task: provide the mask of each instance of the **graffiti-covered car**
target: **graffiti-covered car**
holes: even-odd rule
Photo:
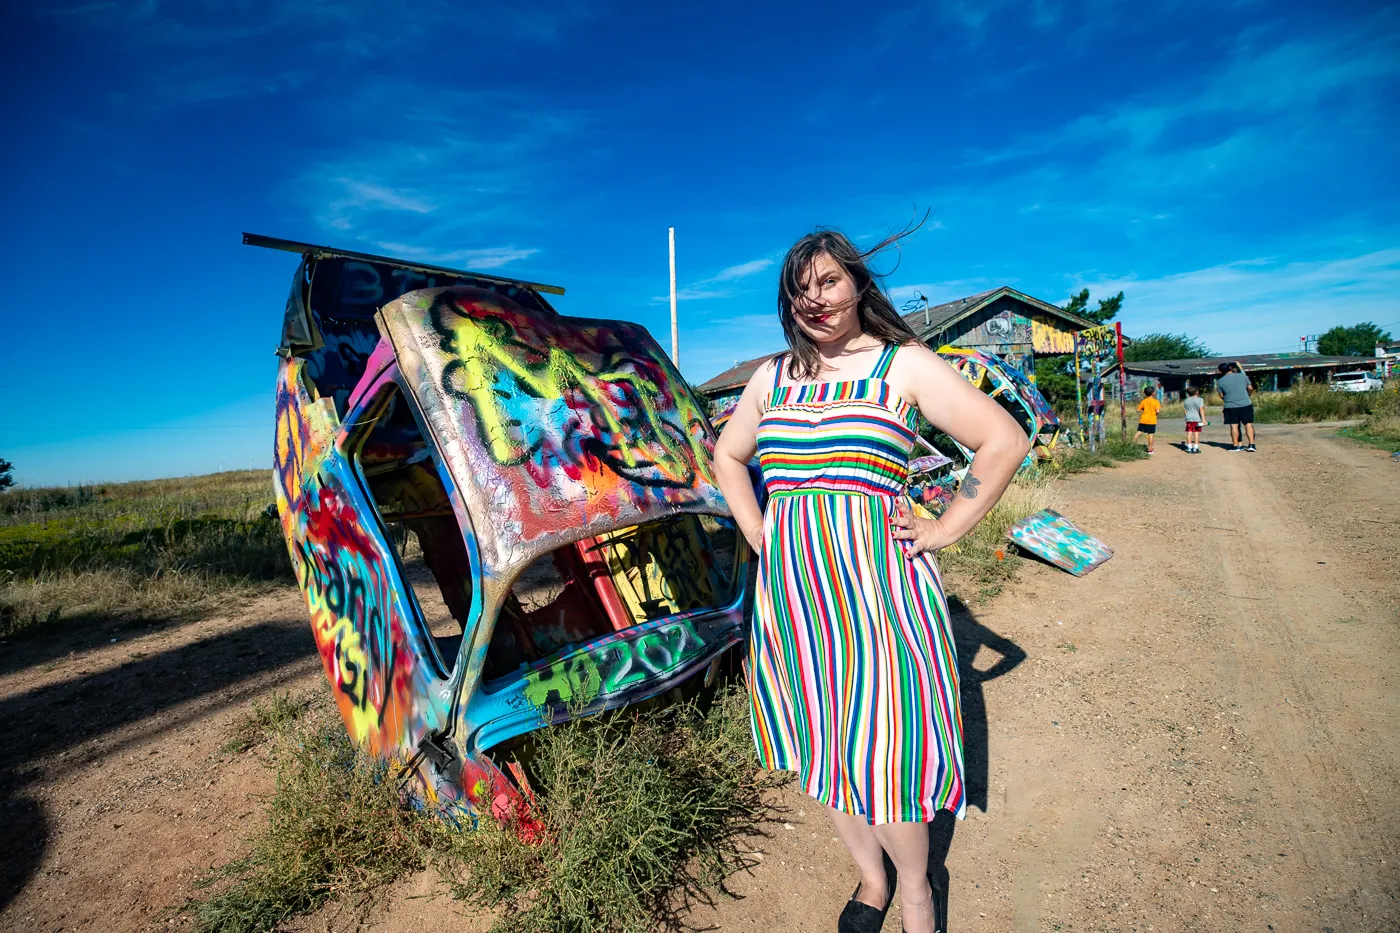
[[[936,352],[975,386],[1005,407],[1026,432],[1032,443],[1032,456],[1047,456],[1057,441],[1060,429],[1060,422],[1052,407],[1032,382],[1016,367],[993,355],[969,348],[944,345]]]
[[[353,741],[399,770],[423,805],[507,818],[525,814],[526,773],[492,752],[542,726],[640,701],[713,674],[724,652],[741,641],[747,556],[711,473],[714,429],[670,360],[644,328],[636,324],[561,316],[544,298],[557,288],[245,234],[245,242],[302,253],[283,320],[276,405],[275,482],[278,511],[320,656]]]

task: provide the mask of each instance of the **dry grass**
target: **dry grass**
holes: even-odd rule
[[[0,636],[14,634],[52,621],[98,616],[183,617],[206,610],[218,600],[258,591],[273,582],[291,582],[290,567],[278,522],[267,511],[272,498],[268,471],[248,471],[175,479],[92,486],[15,489],[0,495]]]
[[[1016,552],[1006,536],[1007,530],[1016,522],[1042,509],[1053,507],[1054,497],[1052,492],[1053,472],[1035,468],[1018,474],[996,505],[968,535],[956,544],[939,552],[938,559],[944,573],[948,593],[968,603],[984,601],[998,594],[1015,573],[1015,564],[1007,558]]]
[[[98,569],[49,571],[30,577],[21,577],[7,570],[0,575],[0,637],[8,637],[46,623],[93,618],[138,618],[158,620],[178,619],[209,610],[230,599],[246,599],[269,590],[269,584],[174,570],[150,577],[122,568],[102,568]]]

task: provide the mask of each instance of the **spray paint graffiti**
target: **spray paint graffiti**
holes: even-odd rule
[[[1075,333],[1061,329],[1052,318],[1041,316],[1034,316],[1031,321],[1033,350],[1035,354],[1051,355],[1068,354],[1074,352]]]
[[[387,307],[383,318],[402,362],[411,356],[414,381],[435,434],[461,450],[485,453],[448,461],[460,485],[482,490],[481,511],[492,516],[490,527],[478,527],[487,574],[503,574],[551,547],[560,537],[630,526],[654,510],[722,512],[722,501],[712,474],[713,438],[700,406],[648,333],[636,325],[531,314],[508,299],[476,288],[418,292]]]
[[[419,271],[307,252],[289,298],[277,392],[274,484],[281,521],[320,657],[348,733],[357,743],[414,781],[421,803],[475,817],[488,812],[528,829],[525,799],[490,755],[493,745],[577,713],[612,708],[663,692],[694,676],[740,639],[745,583],[718,577],[713,552],[696,514],[728,515],[708,467],[714,437],[695,399],[646,330],[629,324],[561,318],[531,288],[463,276],[455,287],[410,293],[377,309],[407,288],[432,282]],[[517,665],[513,660],[484,683],[484,662],[513,583],[535,556],[567,552],[579,567],[589,546],[600,547],[599,570],[616,599],[605,608],[582,579],[547,608],[589,623],[561,629],[558,653]],[[424,567],[435,576],[460,636],[434,636],[390,535],[416,535]]]
[[[1008,537],[1021,547],[1077,576],[1083,576],[1113,556],[1113,552],[1104,543],[1083,531],[1059,513],[1046,508],[1016,523],[1008,530]]]
[[[1087,439],[1092,451],[1105,439],[1106,392],[1102,377],[1104,370],[1115,360],[1117,341],[1114,327],[1103,326],[1084,330],[1075,336],[1075,363],[1078,413],[1081,435]]]
[[[727,637],[729,622],[712,612],[699,612],[640,624],[588,645],[558,655],[508,683],[495,682],[472,696],[465,718],[478,724],[477,741],[488,746],[543,724],[564,722],[573,717],[636,702],[661,694],[708,666],[715,656],[711,647],[716,641]]]
[[[1047,456],[1057,441],[1060,428],[1059,419],[1042,394],[1017,368],[1006,364],[994,356],[974,349],[944,345],[937,352],[975,386],[1002,404],[1018,421],[1033,443],[1032,455]]]

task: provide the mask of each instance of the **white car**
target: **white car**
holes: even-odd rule
[[[1361,392],[1382,390],[1383,382],[1373,371],[1356,371],[1336,374],[1332,377],[1330,388],[1334,391]]]

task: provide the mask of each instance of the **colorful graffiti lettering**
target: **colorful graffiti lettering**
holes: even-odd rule
[[[1014,524],[1007,532],[1009,538],[1023,548],[1077,576],[1086,574],[1113,556],[1113,552],[1104,543],[1083,531],[1059,513],[1051,509],[1044,509]]]
[[[396,349],[415,355],[414,389],[436,434],[462,455],[447,461],[460,487],[480,497],[469,506],[493,517],[489,528],[478,528],[487,575],[511,576],[511,570],[553,545],[638,520],[655,509],[717,511],[723,507],[710,467],[714,440],[702,411],[658,346],[641,326],[530,313],[499,295],[478,289],[455,288],[415,293],[390,305],[383,313]]]
[[[1047,355],[1068,354],[1074,352],[1075,337],[1074,333],[1060,328],[1057,323],[1048,317],[1036,316],[1031,320],[1032,336],[1032,345],[1034,353]]]
[[[549,320],[505,308],[497,301],[450,291],[438,294],[430,309],[433,329],[441,339],[441,351],[452,356],[443,368],[441,384],[445,394],[471,404],[482,442],[499,465],[526,465],[536,483],[545,488],[555,468],[578,480],[586,470],[609,470],[637,485],[688,488],[695,482],[695,464],[709,457],[698,411],[678,411],[685,423],[666,417],[678,401],[664,367],[648,354],[639,354],[622,339],[624,328],[601,329],[575,326],[560,319]]]
[[[620,696],[665,676],[704,653],[705,644],[691,619],[681,620],[625,638],[613,639],[596,647],[570,656],[527,675],[523,693],[536,707],[552,707],[591,703],[602,697]]]
[[[498,742],[571,716],[580,702],[594,712],[655,695],[694,675],[740,639],[744,587],[719,571],[703,515],[727,514],[709,468],[714,438],[708,420],[670,361],[641,326],[561,317],[529,286],[424,272],[325,253],[305,253],[287,305],[277,389],[274,486],[288,549],[307,605],[317,649],[348,733],[358,744],[416,782],[422,804],[475,817],[486,811],[529,831],[523,798],[489,754]],[[511,586],[536,557],[576,567],[567,588],[527,612]],[[484,660],[509,602],[510,620],[530,650],[519,659],[508,651],[483,685]],[[426,615],[409,580],[426,569],[435,578],[450,618]],[[419,567],[394,548],[416,536]],[[411,287],[448,285],[402,295]],[[461,633],[438,630],[455,621]]]
[[[686,521],[665,523],[598,536],[596,545],[607,565],[620,596],[635,622],[646,621],[660,613],[673,614],[711,605],[722,588],[713,556],[705,547],[697,519],[692,517]]]

